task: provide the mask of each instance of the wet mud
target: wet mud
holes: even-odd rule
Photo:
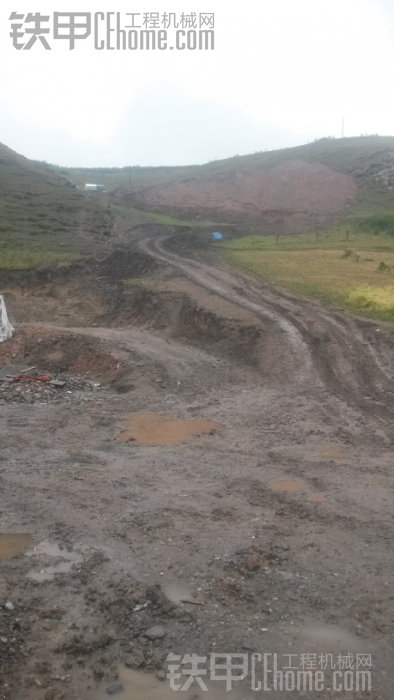
[[[26,550],[34,545],[35,541],[31,535],[27,534],[8,534],[0,533],[0,560],[11,558]]]
[[[119,434],[119,439],[124,442],[136,441],[145,445],[172,445],[205,435],[214,435],[216,430],[223,429],[225,426],[217,422],[201,419],[174,420],[167,416],[155,414],[142,414],[133,416],[125,421],[125,426]]]
[[[392,366],[393,346],[389,331],[376,339],[372,323],[361,322],[238,273],[213,267],[195,258],[168,257],[164,242],[146,242],[133,278],[132,255],[124,259],[122,277],[147,280],[143,261],[154,255],[149,294],[127,293],[116,280],[116,259],[106,268],[107,281],[62,277],[40,305],[26,293],[13,296],[14,309],[52,309],[50,323],[22,328],[15,318],[16,336],[0,350],[5,375],[18,361],[22,369],[38,362],[40,370],[66,368],[80,382],[90,381],[93,390],[76,392],[55,405],[46,401],[3,403],[0,414],[1,439],[0,484],[2,499],[0,549],[0,693],[5,700],[93,700],[110,696],[106,688],[122,684],[119,698],[173,697],[166,674],[168,654],[277,653],[281,659],[290,652],[299,666],[303,654],[350,654],[372,653],[374,666],[371,700],[392,700],[392,674],[394,558],[391,544],[394,533],[392,433],[393,407]],[[80,306],[59,324],[63,293],[90,294],[91,311]],[[230,697],[219,683],[213,683],[205,697]],[[205,694],[192,685],[190,699]],[[184,300],[178,309],[173,304],[176,294]],[[248,688],[240,697],[256,697]]]

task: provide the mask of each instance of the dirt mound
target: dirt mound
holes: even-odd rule
[[[37,365],[42,371],[55,372],[65,372],[107,381],[114,379],[124,372],[124,363],[105,350],[95,339],[78,336],[71,333],[54,331],[43,328],[20,328],[13,338],[9,341],[0,345],[0,365],[6,366],[24,363],[26,367]]]
[[[130,246],[126,248],[119,248],[110,254],[100,258],[89,257],[79,261],[64,261],[22,270],[14,269],[0,269],[0,287],[3,294],[8,287],[32,288],[55,282],[57,286],[62,282],[69,280],[80,280],[83,285],[89,277],[90,286],[93,281],[109,279],[116,282],[122,279],[142,276],[148,272],[153,272],[159,265],[152,257]]]
[[[215,217],[226,215],[231,220],[269,220],[273,223],[284,220],[289,231],[297,231],[309,218],[322,217],[326,219],[340,211],[357,196],[357,187],[352,177],[337,172],[319,163],[310,163],[300,160],[289,160],[269,170],[254,167],[201,177],[197,177],[154,187],[136,188],[132,190],[121,189],[116,191],[113,196],[114,201],[141,208],[158,210],[196,217],[201,215]]]
[[[97,271],[100,275],[107,276],[112,279],[119,281],[123,279],[128,279],[142,276],[148,273],[154,272],[159,265],[152,257],[138,250],[128,248],[117,250],[100,262],[97,267]]]
[[[119,291],[123,280],[141,278],[157,269],[159,265],[153,258],[142,252],[131,248],[117,250],[100,260],[91,259],[65,264],[55,264],[29,270],[0,270],[0,293],[4,294],[10,319],[15,328],[21,323],[40,322],[72,326],[87,326],[100,324],[103,316],[110,318],[119,301]]]

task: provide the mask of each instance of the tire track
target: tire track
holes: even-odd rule
[[[182,271],[188,278],[225,299],[252,312],[258,317],[269,321],[274,330],[279,334],[278,342],[284,342],[287,355],[287,370],[288,380],[294,383],[304,385],[309,379],[313,368],[311,356],[308,347],[299,331],[292,322],[274,309],[272,305],[266,304],[260,300],[254,300],[243,296],[234,289],[234,280],[229,273],[197,261],[183,258],[167,251],[162,247],[166,237],[158,239],[151,238],[140,241],[140,246],[144,252],[163,262],[167,262]]]
[[[140,246],[145,253],[180,270],[191,280],[231,302],[252,312],[260,319],[268,321],[286,358],[283,370],[282,380],[304,389],[308,387],[315,391],[329,390],[332,394],[369,415],[374,415],[385,421],[394,415],[394,383],[375,350],[363,335],[349,315],[336,313],[336,319],[319,302],[301,297],[259,281],[245,273],[226,266],[214,267],[198,260],[180,256],[165,249],[164,245],[169,236],[141,240]]]

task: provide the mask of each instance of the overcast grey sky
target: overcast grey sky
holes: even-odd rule
[[[102,0],[100,7],[95,0],[2,0],[0,11],[0,141],[27,157],[70,166],[168,165],[198,163],[268,149],[297,145],[324,136],[340,136],[344,116],[347,137],[365,133],[394,134],[394,9],[392,0],[245,0],[230,7],[226,0],[205,0],[203,10],[215,16],[215,49],[211,51],[94,50],[93,36],[76,42],[75,50],[69,51],[69,41],[53,40],[52,31],[46,37],[53,50],[45,50],[39,40],[28,50],[16,50],[12,45],[10,13],[39,12],[53,16],[53,12],[121,12],[122,25],[130,22],[125,12],[141,13],[134,21],[141,24],[143,13],[176,13],[178,22],[182,12],[200,14],[201,1],[185,5],[185,0]],[[169,45],[174,43],[175,29],[169,28]],[[22,45],[30,36],[20,39]]]

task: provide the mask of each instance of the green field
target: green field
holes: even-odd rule
[[[215,245],[218,250],[222,244],[222,253],[227,262],[237,267],[245,269],[271,282],[299,293],[347,308],[353,311],[386,320],[394,320],[394,237],[386,233],[375,233],[360,231],[359,224],[353,223],[316,233],[282,237],[276,241],[275,237],[250,236]]]
[[[33,249],[29,250],[9,250],[0,252],[0,269],[14,269],[18,270],[36,267],[56,262],[77,260],[79,256],[73,253],[55,252],[48,251],[41,249]]]
[[[75,260],[81,257],[72,244],[61,243],[56,239],[49,239],[44,235],[40,235],[31,240],[20,239],[10,236],[8,237],[0,236],[0,269],[22,269],[31,268],[60,261],[70,261]]]
[[[155,224],[164,226],[187,227],[195,229],[196,228],[203,228],[217,226],[217,224],[208,220],[193,221],[189,220],[181,220],[162,214],[140,210],[130,207],[114,205],[110,205],[112,210],[117,216],[127,222],[131,227],[138,226],[142,224]]]

